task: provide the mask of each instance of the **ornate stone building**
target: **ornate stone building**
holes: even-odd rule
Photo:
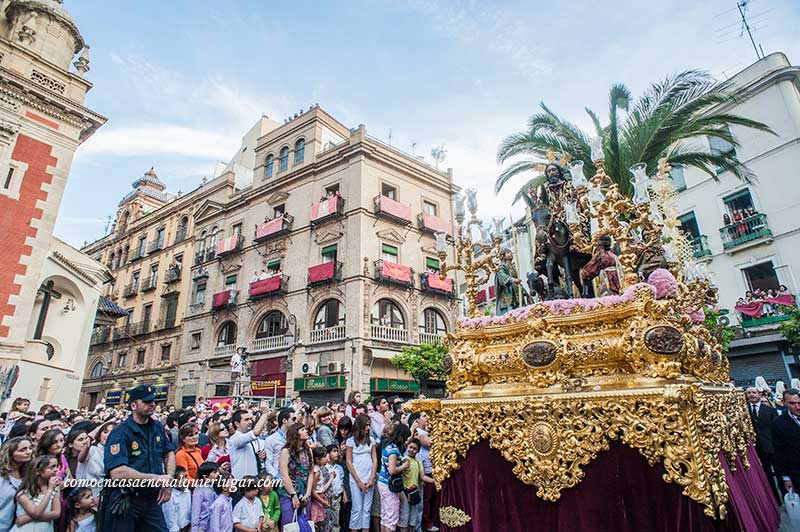
[[[253,395],[300,395],[311,403],[343,398],[350,389],[371,393],[412,393],[418,389],[410,377],[389,362],[404,346],[436,339],[453,330],[457,307],[452,281],[440,282],[434,272],[438,267],[434,232],[453,232],[451,204],[455,189],[451,172],[445,173],[366,134],[365,126],[350,130],[316,106],[263,135],[257,142],[252,184],[235,189],[233,171],[225,175],[231,196],[195,203],[192,221],[195,231],[191,295],[184,319],[177,395],[186,403],[200,396],[228,395],[230,377],[229,360],[238,345],[246,347],[249,353]]]
[[[83,328],[74,322],[70,330],[79,338],[58,339],[51,328],[60,322],[54,315],[56,307],[44,304],[63,292],[77,295],[84,288],[59,284],[60,280],[42,277],[56,250],[53,231],[74,151],[107,120],[84,106],[84,99],[92,84],[84,77],[89,69],[88,48],[76,25],[60,1],[52,0],[6,0],[0,9],[0,225],[0,247],[4,251],[0,257],[0,400],[7,398],[12,380],[25,385],[24,393],[36,392],[31,398],[35,406],[51,398],[56,388],[47,384],[65,379],[80,382],[81,358],[75,359]],[[80,302],[73,298],[73,303],[80,306],[98,304],[88,291]],[[12,392],[17,396],[24,388],[18,386]],[[43,308],[43,317],[31,318]],[[62,307],[67,297],[58,302]],[[101,282],[96,278],[89,283]]]

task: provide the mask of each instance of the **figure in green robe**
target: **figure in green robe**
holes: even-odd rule
[[[503,315],[512,309],[521,306],[521,295],[524,299],[524,289],[521,288],[521,282],[513,262],[513,255],[510,250],[506,249],[500,253],[501,264],[495,275],[496,315]]]

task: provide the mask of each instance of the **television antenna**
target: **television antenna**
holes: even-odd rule
[[[446,158],[447,151],[445,147],[443,142],[440,146],[436,147],[431,150],[431,155],[434,160],[436,164],[435,165],[437,169],[440,162],[444,161]]]
[[[763,58],[763,50],[760,52],[758,47],[755,42],[752,33],[751,28],[747,20],[747,11],[751,0],[741,0],[737,2],[737,7],[741,17],[740,38],[746,32],[750,40],[756,54],[759,60]]]

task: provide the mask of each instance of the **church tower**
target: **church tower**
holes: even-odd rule
[[[5,0],[0,3],[0,251],[0,393],[0,400],[24,363],[45,364],[49,361],[28,342],[29,321],[41,289],[39,280],[53,236],[53,230],[75,150],[105,122],[105,118],[84,106],[85,95],[93,86],[85,77],[90,68],[89,47],[61,0]]]

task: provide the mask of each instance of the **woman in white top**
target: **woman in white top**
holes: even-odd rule
[[[30,439],[24,436],[9,439],[0,448],[0,532],[8,532],[14,524],[14,498],[19,487],[27,465],[33,456],[33,445]]]
[[[354,531],[359,530],[368,531],[370,527],[370,516],[377,469],[377,457],[374,440],[370,437],[370,418],[364,414],[358,414],[354,423],[352,434],[346,441],[346,462],[347,468],[350,473],[349,481],[351,492],[352,505],[350,523],[350,529]]]

